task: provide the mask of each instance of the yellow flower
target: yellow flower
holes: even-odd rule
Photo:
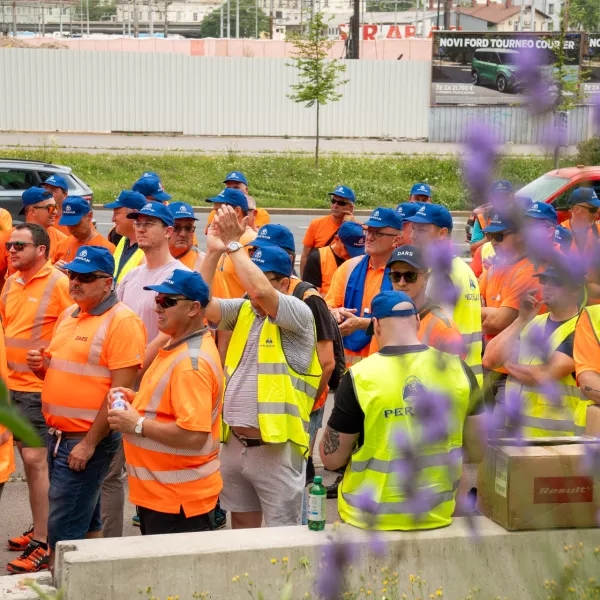
[[[287,563],[288,561],[288,557],[283,557],[282,560],[282,562]]]
[[[430,594],[429,597],[430,599],[435,600],[435,596],[434,594]]]
[[[368,596],[372,595],[372,591],[371,590],[367,590],[367,594]]]
[[[396,577],[398,577],[398,572],[393,572],[393,576]]]
[[[388,590],[384,587],[385,588],[382,588],[381,592],[384,593],[388,592],[386,591]]]
[[[388,584],[388,580],[387,579],[383,581],[383,584],[386,585]]]
[[[275,564],[277,563],[277,559],[276,558],[272,558],[271,560],[271,564]]]
[[[436,591],[436,596],[438,597],[442,597],[443,595],[442,589],[441,588]]]
[[[569,587],[567,591],[570,593],[574,593],[575,592],[575,588],[571,587]]]

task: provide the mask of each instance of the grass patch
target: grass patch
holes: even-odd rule
[[[468,194],[463,183],[459,159],[417,155],[392,157],[356,157],[337,155],[322,157],[319,172],[314,169],[314,160],[311,156],[285,155],[247,156],[237,154],[192,156],[169,153],[164,155],[67,153],[53,148],[41,149],[18,149],[2,151],[1,156],[8,158],[32,159],[67,165],[93,189],[96,203],[106,203],[113,200],[122,189],[129,189],[144,171],[155,171],[160,175],[168,192],[177,201],[183,201],[195,205],[204,205],[204,199],[217,194],[223,187],[221,182],[228,171],[241,169],[249,179],[251,193],[262,207],[324,208],[328,205],[327,194],[340,184],[350,185],[357,193],[357,207],[394,206],[407,199],[410,188],[415,182],[426,182],[432,186],[435,200],[453,210],[469,209]],[[553,168],[552,159],[545,157],[505,157],[498,164],[498,176],[512,181],[515,186],[522,186]],[[561,162],[562,166],[575,165],[575,157],[567,157]]]

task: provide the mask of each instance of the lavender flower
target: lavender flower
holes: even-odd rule
[[[479,541],[481,537],[479,530],[477,526],[475,517],[477,516],[476,501],[475,496],[471,494],[464,495],[459,495],[457,499],[457,509],[460,515],[466,519],[466,522],[472,537],[475,541]]]
[[[540,325],[532,325],[529,330],[529,331],[525,337],[524,341],[527,346],[528,352],[534,356],[539,358],[545,363],[550,354],[549,337],[546,332],[544,327]]]
[[[558,95],[551,84],[544,79],[543,70],[544,62],[544,52],[536,48],[525,48],[520,51],[517,60],[517,67],[518,77],[524,87],[525,97],[525,104],[531,113],[536,114],[550,111],[555,108]]]
[[[592,111],[592,116],[594,124],[600,129],[600,93],[596,93],[591,97]]]
[[[498,154],[496,143],[496,137],[491,127],[483,121],[475,121],[468,124],[468,128],[465,153],[463,159],[463,166],[466,182],[471,190],[472,197],[478,200],[479,204],[486,202],[490,184],[493,178],[493,172]]]
[[[444,394],[432,391],[425,391],[417,397],[415,405],[415,412],[422,429],[421,434],[421,442],[424,444],[429,444],[437,442],[448,436],[449,424],[449,407],[450,405],[448,397]]]
[[[506,413],[507,420],[510,425],[514,437],[520,442],[521,442],[523,438],[522,434],[523,422],[523,400],[520,391],[512,389],[506,391],[505,399]]]
[[[554,123],[552,123],[542,132],[541,143],[551,149],[568,145],[568,131]]]
[[[533,219],[528,219],[524,226],[524,230],[526,245],[526,249],[529,257],[535,263],[546,263],[554,251],[554,244],[553,239],[549,236],[547,227]]]
[[[547,381],[539,385],[539,392],[554,406],[558,408],[562,406],[563,402],[559,387],[556,381]]]
[[[354,543],[331,540],[325,547],[323,551],[323,558],[316,584],[317,592],[320,597],[326,600],[338,600],[342,595],[344,584],[344,574],[345,568],[355,560],[357,553],[357,549]]]
[[[600,476],[600,443],[591,443],[589,444],[585,444],[584,449],[584,454],[582,462],[582,469],[584,472],[594,476]]]

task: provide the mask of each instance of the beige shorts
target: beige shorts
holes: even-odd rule
[[[290,442],[247,448],[232,434],[227,443],[223,444],[220,455],[223,489],[220,495],[220,505],[225,510],[242,513],[262,511],[266,527],[301,525],[302,500],[305,483],[306,461],[300,449]]]

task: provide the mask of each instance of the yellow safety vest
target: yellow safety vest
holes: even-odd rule
[[[315,401],[322,373],[315,346],[308,373],[298,373],[288,363],[283,350],[280,328],[266,318],[260,333],[258,353],[258,417],[259,427],[263,441],[270,443],[292,442],[307,452],[309,443],[308,430],[311,410]],[[225,364],[225,375],[226,379],[225,398],[227,394],[227,385],[238,366],[244,351],[249,333],[256,316],[252,309],[250,301],[246,301],[241,307],[228,349]],[[223,421],[222,432],[222,441],[226,442],[229,436],[229,428]]]
[[[373,354],[350,368],[358,401],[365,415],[363,445],[352,454],[350,462],[346,468],[338,497],[339,514],[345,522],[361,528],[367,528],[361,509],[361,493],[368,487],[379,509],[375,529],[386,530],[403,530],[430,529],[449,525],[455,508],[455,495],[461,478],[462,466],[463,427],[470,408],[471,386],[460,358],[429,347],[426,351],[395,355]],[[415,519],[415,509],[403,494],[394,471],[394,461],[401,458],[396,451],[393,436],[398,431],[402,431],[415,443],[422,427],[415,414],[415,397],[423,388],[447,395],[450,402],[448,436],[437,443],[424,445],[419,452],[419,489],[427,493],[429,509]]]
[[[485,242],[482,247],[481,250],[482,274],[488,270],[485,265],[485,261],[495,256],[495,251],[491,243],[492,242]]]
[[[457,303],[454,308],[453,319],[462,335],[467,351],[465,362],[472,370],[481,389],[483,389],[481,303],[479,286],[478,282],[469,266],[460,257],[453,257],[451,274],[450,279],[458,291]]]
[[[572,374],[568,374],[557,382],[561,396],[561,405],[557,406],[536,387],[528,386],[509,376],[507,382],[506,393],[521,393],[523,428],[523,437],[545,437],[581,435],[585,430],[587,406],[594,403],[582,399],[577,383]],[[532,328],[539,327],[544,328],[550,313],[536,316],[522,331],[519,351],[518,364],[529,365],[543,365],[544,357],[539,357],[539,350],[527,341]],[[549,352],[553,353],[566,338],[574,332],[579,315],[578,314],[561,325],[549,338]]]
[[[117,283],[119,283],[127,273],[141,264],[144,257],[144,253],[139,247],[123,266],[117,278],[116,276],[119,264],[125,248],[125,242],[127,239],[124,235],[117,245],[113,256],[115,263],[115,270],[114,274],[116,278]]]

